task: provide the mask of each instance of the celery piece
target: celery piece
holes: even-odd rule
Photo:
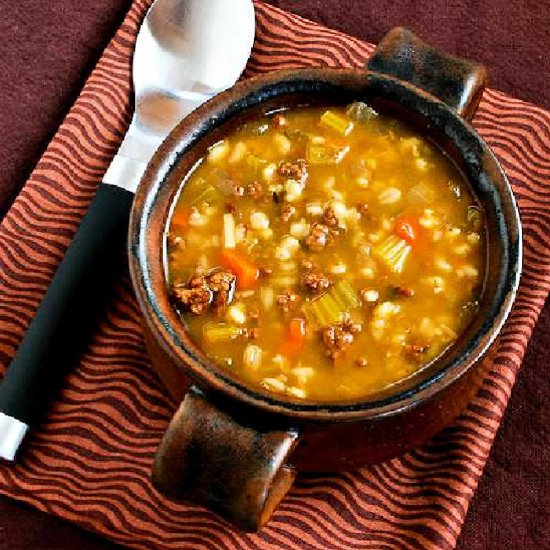
[[[349,146],[341,147],[332,146],[321,144],[314,144],[310,141],[307,147],[306,157],[308,162],[312,164],[338,164],[346,155],[349,151]]]
[[[378,116],[378,113],[371,107],[365,103],[357,101],[351,104],[347,109],[346,114],[350,119],[355,121],[362,122],[370,120]]]
[[[353,127],[353,123],[347,116],[343,115],[331,110],[327,110],[321,115],[320,122],[320,126],[335,131],[342,136],[346,136],[352,131]]]
[[[203,337],[211,343],[229,341],[239,337],[242,333],[241,328],[223,323],[222,324],[208,323],[203,327]]]
[[[483,226],[483,213],[480,207],[476,205],[469,205],[467,211],[467,217],[468,227],[470,230],[479,231]]]
[[[192,201],[191,205],[194,206],[206,203],[210,205],[220,200],[222,196],[220,192],[212,186],[208,186]]]
[[[400,273],[403,271],[407,258],[411,251],[411,246],[407,244],[407,242],[394,235],[390,235],[389,237],[373,249],[373,256],[381,262],[394,273]]]
[[[333,323],[341,321],[346,313],[350,310],[355,309],[361,305],[359,298],[350,284],[345,281],[340,281],[331,288],[331,290],[318,299],[308,302],[303,306],[303,310],[308,320],[316,324],[320,327],[326,326]]]
[[[408,198],[409,202],[416,204],[429,204],[435,201],[436,197],[435,191],[432,185],[425,182],[420,182],[409,189],[407,193]]]
[[[331,292],[335,299],[342,303],[345,309],[352,308],[356,308],[360,306],[361,302],[353,288],[347,281],[341,280],[335,284],[331,290]]]

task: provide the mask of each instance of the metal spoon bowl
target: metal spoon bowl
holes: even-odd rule
[[[254,9],[251,0],[156,0],[148,12],[137,38],[133,62],[133,78],[136,108],[126,136],[104,179],[105,183],[112,183],[134,192],[150,158],[166,136],[181,119],[209,98],[233,85],[242,72],[249,57],[254,39],[255,27]]]

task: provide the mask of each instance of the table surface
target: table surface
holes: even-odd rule
[[[0,217],[5,213],[77,96],[82,85],[127,11],[130,0],[96,0],[92,2],[20,0],[16,3],[3,0],[0,5],[0,129]],[[415,0],[364,2],[357,0],[268,0],[273,4],[371,42],[376,42],[394,25],[407,25],[430,42],[447,50],[482,61],[489,69],[492,86],[550,109],[550,57],[543,54],[542,46],[550,44],[550,10],[544,1],[512,0]],[[480,485],[472,503],[458,546],[461,550],[542,549],[550,547],[550,365],[550,307],[547,303],[533,338]],[[0,550],[54,549],[111,550],[120,547],[67,523],[4,498],[0,498]]]

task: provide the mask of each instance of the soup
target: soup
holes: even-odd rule
[[[247,123],[213,147],[186,178],[167,228],[167,274],[173,303],[192,337],[211,360],[239,380],[276,394],[317,401],[342,401],[366,397],[410,376],[438,356],[457,339],[477,309],[484,274],[485,242],[483,213],[455,165],[429,141],[395,119],[379,114],[362,102],[345,107],[308,107],[272,114]]]

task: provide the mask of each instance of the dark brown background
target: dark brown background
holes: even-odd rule
[[[26,179],[75,98],[87,76],[128,9],[129,0],[58,0],[47,2],[36,0],[0,0],[0,218]],[[550,43],[550,4],[544,1],[524,0],[421,0],[364,2],[360,0],[269,0],[273,4],[372,42],[377,42],[390,27],[399,24],[408,26],[433,43],[450,51],[482,61],[489,67],[492,86],[550,109],[550,57],[546,54]],[[532,341],[489,462],[470,510],[459,544],[460,550],[544,550],[550,547],[550,309],[547,304]],[[56,549],[111,550],[119,547],[60,520],[0,497],[0,550]]]

